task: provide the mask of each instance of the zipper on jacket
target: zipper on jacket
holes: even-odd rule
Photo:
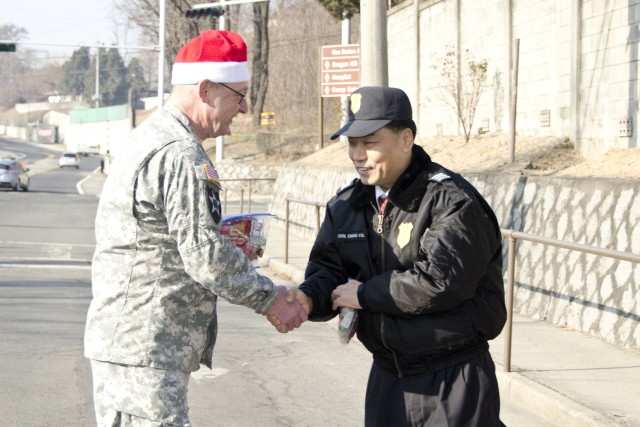
[[[375,204],[371,203],[377,213],[377,219],[378,221],[376,229],[377,235],[378,233],[380,237],[381,251],[381,271],[384,272],[386,268],[385,251],[385,239],[383,223],[384,221],[384,213],[381,213]],[[400,369],[396,353],[387,345],[384,334],[384,314],[380,314],[380,335],[383,346],[392,354],[394,365],[396,369],[399,378],[403,378],[402,372]]]

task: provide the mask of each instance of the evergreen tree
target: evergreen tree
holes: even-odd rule
[[[145,78],[145,71],[140,61],[137,57],[133,57],[130,61],[127,67],[127,77],[130,87],[132,91],[132,96],[134,99],[139,97],[145,95],[149,89],[149,85]]]
[[[102,105],[105,106],[126,104],[128,101],[128,92],[130,84],[127,73],[127,68],[122,57],[117,49],[112,48],[107,51],[106,55],[105,68],[101,70],[101,85]]]
[[[114,48],[107,49],[103,48],[99,48],[97,57],[99,58],[99,85],[98,83],[99,106],[109,106],[126,104],[128,100],[128,96],[129,82],[127,78],[127,69],[121,56],[118,50]],[[91,105],[96,106],[96,56],[94,56],[90,66],[84,74],[84,80],[85,84],[84,91],[85,99],[90,100]]]
[[[82,96],[85,92],[85,76],[90,67],[91,61],[90,55],[88,47],[81,47],[73,52],[71,58],[62,65],[62,80],[59,84],[64,95],[71,95],[75,97]]]
[[[337,20],[350,19],[354,14],[359,13],[360,9],[360,0],[317,0],[329,13],[333,17]]]

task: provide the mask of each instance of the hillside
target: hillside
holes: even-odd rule
[[[475,136],[465,145],[463,138],[447,136],[428,138],[418,141],[431,156],[433,160],[457,172],[502,172],[533,176],[556,176],[598,178],[640,179],[640,148],[613,150],[600,158],[587,160],[582,157],[566,139],[550,137],[516,137],[515,163],[509,164],[509,143],[507,135],[501,134],[487,133]],[[243,136],[228,136],[225,141],[224,159],[265,164],[286,163],[316,165],[351,165],[347,151],[347,144],[335,141],[321,150],[316,150],[317,143],[302,139],[280,143],[270,142],[266,146],[263,137],[261,142],[257,142],[255,137]],[[208,141],[208,150],[215,150],[213,141]]]

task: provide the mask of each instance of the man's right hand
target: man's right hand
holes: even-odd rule
[[[312,300],[303,292],[297,288],[287,290],[286,295],[286,302],[289,304],[295,305],[300,307],[300,312],[304,317],[304,321],[306,321],[312,308]],[[280,332],[286,333],[294,328],[287,329],[287,324],[274,314],[265,313],[267,314],[267,318],[274,327]]]
[[[282,286],[277,286],[278,296],[276,300],[269,309],[264,313],[273,326],[281,333],[286,333],[300,326],[303,322],[307,320],[309,311],[303,307],[297,299],[289,296],[286,287]]]

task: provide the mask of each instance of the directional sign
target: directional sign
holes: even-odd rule
[[[353,45],[338,45],[322,46],[321,51],[321,74],[322,72],[321,97],[327,97],[344,96],[350,94],[360,86],[360,47],[357,43]]]

